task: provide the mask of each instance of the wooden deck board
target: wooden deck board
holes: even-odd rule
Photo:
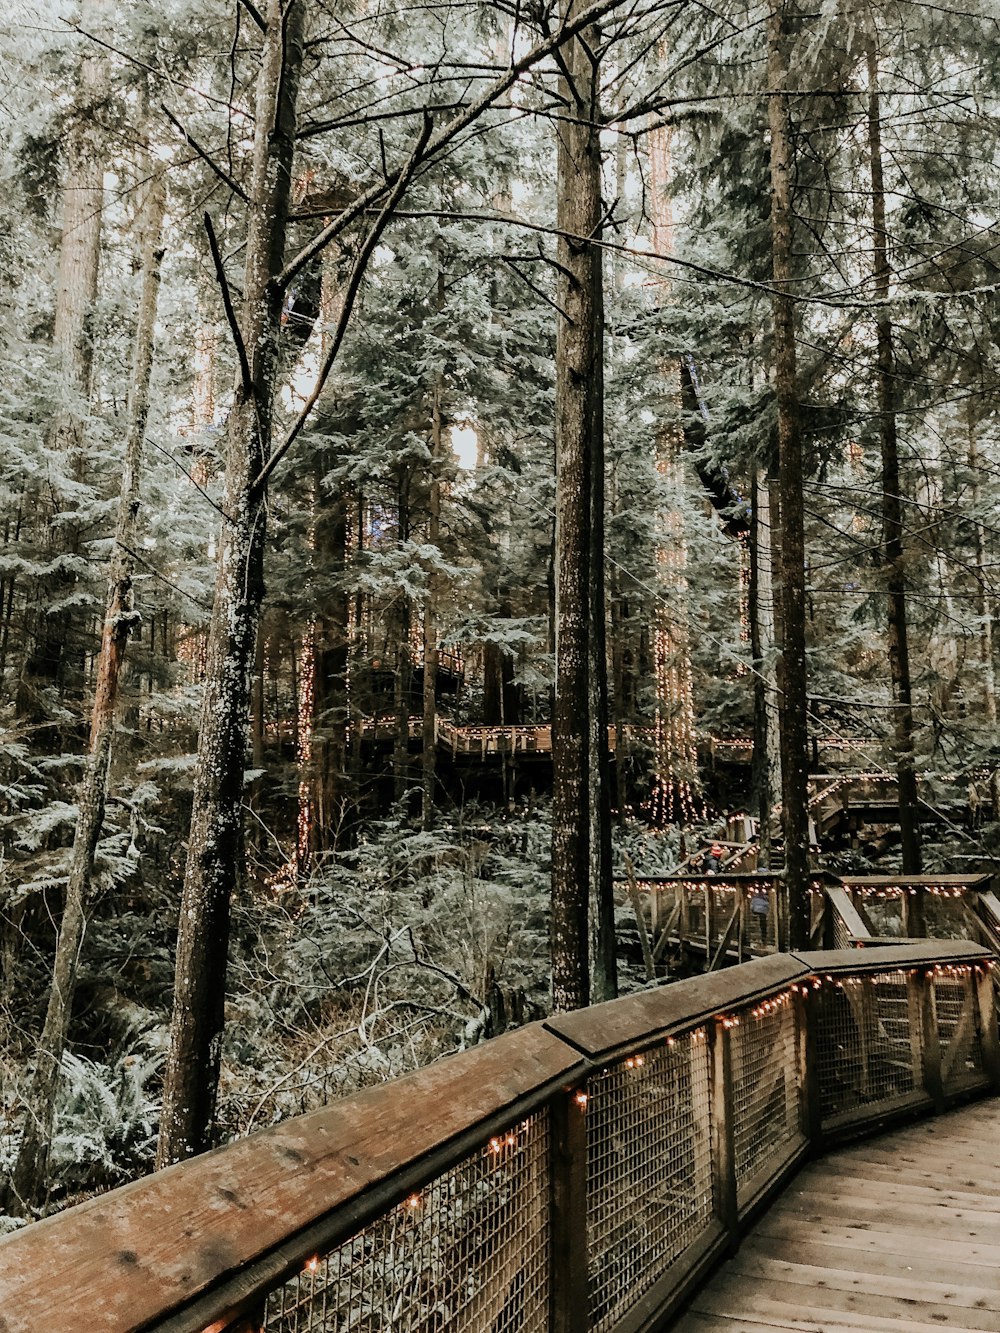
[[[760,1220],[736,1254],[692,1300],[674,1333],[929,1333],[934,1328],[960,1333],[995,1333],[1000,1327],[1000,1099],[993,1099],[840,1151],[806,1168]]]

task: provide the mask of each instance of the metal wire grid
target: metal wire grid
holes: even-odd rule
[[[874,936],[888,938],[904,936],[903,901],[902,895],[886,896],[866,893],[860,895],[860,901],[864,911],[871,923]]]
[[[832,910],[833,932],[833,947],[837,949],[844,949],[852,947],[852,937],[851,932],[838,911],[833,906]]]
[[[777,910],[777,894],[771,891],[765,886],[758,888],[749,884],[744,890],[745,902],[742,925],[743,951],[745,956],[774,952],[777,948],[778,915]],[[753,911],[755,899],[759,902],[762,896],[767,899],[767,912]]]
[[[799,1104],[798,1097],[795,1012],[789,996],[784,996],[771,1007],[767,1005],[740,1015],[737,1025],[730,1028],[733,1098],[735,1170],[738,1188],[784,1149],[799,1132]]]
[[[864,977],[844,978],[842,982],[827,979],[822,988],[817,1056],[822,1116],[825,1120],[880,1103],[891,1103],[913,1092],[918,1085],[921,1057],[920,1023],[916,1003],[905,972],[893,971]]]
[[[713,1215],[709,1054],[704,1028],[604,1070],[590,1081],[587,1111],[588,1171],[587,1218],[589,1257],[590,1330],[607,1330],[630,1308],[710,1222]]]
[[[682,912],[681,928],[683,932],[685,914],[687,919],[687,938],[694,941],[704,940],[706,931],[706,912],[705,891],[701,885],[685,884],[683,890],[685,903]]]
[[[549,1130],[547,1112],[541,1111],[497,1138],[328,1254],[310,1260],[302,1272],[269,1295],[261,1333],[435,1333],[444,1328],[459,1333],[542,1333],[549,1328]]]
[[[948,976],[934,976],[934,993],[944,1086],[947,1091],[983,1074],[983,1057],[979,1028],[975,976],[971,973]]]
[[[924,913],[927,937],[939,939],[966,939],[970,938],[966,907],[963,897],[930,893],[926,893],[924,904]]]
[[[713,902],[714,937],[711,943],[713,953],[723,939],[738,903],[741,890],[732,885],[713,885],[711,891]],[[737,942],[737,932],[735,927],[731,942],[734,947]]]

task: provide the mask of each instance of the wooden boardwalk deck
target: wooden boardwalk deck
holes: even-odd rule
[[[760,1219],[737,1253],[696,1297],[675,1327],[676,1333],[828,1333],[861,1330],[865,1333],[930,1333],[934,1329],[1000,1331],[1000,1099],[992,1099],[834,1153],[808,1166]]]

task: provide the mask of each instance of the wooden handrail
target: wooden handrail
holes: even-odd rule
[[[666,1316],[804,1157],[839,1135],[1000,1086],[1000,1062],[988,951],[963,941],[941,940],[885,948],[777,955],[527,1026],[409,1076],[288,1121],[34,1224],[0,1242],[0,1325],[6,1333],[196,1333],[285,1328],[278,1314],[263,1315],[263,1300],[289,1281],[305,1302],[301,1330],[324,1329],[308,1315],[310,1273],[334,1250],[343,1262],[375,1263],[382,1226],[400,1243],[408,1225],[433,1227],[434,1242],[414,1250],[428,1262],[464,1264],[460,1289],[445,1292],[454,1304],[477,1282],[475,1327],[490,1328],[508,1299],[527,1300],[521,1258],[501,1247],[537,1241],[531,1291],[566,1332],[587,1329],[588,1262],[599,1263],[602,1285],[590,1296],[616,1312],[608,1328],[630,1333]],[[646,1246],[640,1272],[616,1225],[602,1229],[601,1217],[618,1218],[621,1198],[646,1188],[642,1172],[664,1151],[679,1152],[699,1180],[694,1203],[667,1200],[653,1179],[649,1197],[658,1209],[676,1207],[685,1239],[676,1251]],[[879,1005],[912,1031],[885,1055]],[[495,1231],[478,1238],[478,1200],[495,1179],[500,1192],[481,1219]],[[829,1064],[847,1041],[866,1082]],[[666,1095],[680,1100],[668,1113],[647,1114]],[[422,1299],[428,1276],[396,1298]],[[504,1220],[500,1203],[536,1212]],[[639,1134],[644,1152],[615,1146]],[[538,1207],[552,1209],[547,1227],[537,1220]],[[612,1285],[616,1262],[622,1267],[621,1291]],[[657,1134],[673,1134],[668,1150],[658,1145]],[[373,1225],[363,1246],[350,1239]]]

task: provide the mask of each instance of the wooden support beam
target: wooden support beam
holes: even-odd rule
[[[561,1093],[554,1098],[550,1108],[551,1161],[550,1266],[551,1298],[550,1333],[586,1333],[589,1326],[588,1291],[587,1186],[587,1166],[586,1089],[580,1088]]]
[[[734,1126],[735,1122],[732,1069],[731,1033],[724,1020],[717,1017],[708,1029],[711,1044],[712,1112],[712,1167],[716,1215],[735,1247],[738,1223],[738,1209]]]
[[[719,967],[732,943],[734,934],[741,920],[744,897],[742,890],[737,889],[735,907],[717,948],[708,965],[708,971],[714,971]]]
[[[827,897],[852,936],[859,938],[870,938],[873,933],[869,924],[864,919],[845,889],[839,886],[828,885],[825,890]]]
[[[654,981],[656,977],[655,965],[640,899],[633,863],[630,855],[626,854],[625,859],[627,890],[637,925],[646,974],[647,981]]]

